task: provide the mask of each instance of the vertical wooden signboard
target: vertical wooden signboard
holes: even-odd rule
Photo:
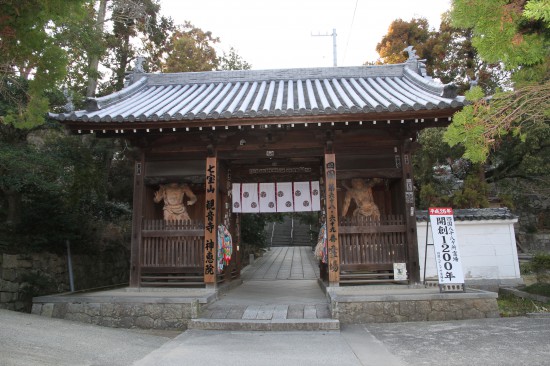
[[[326,208],[328,259],[329,283],[330,286],[338,286],[340,279],[340,269],[338,229],[338,217],[337,200],[335,156],[334,154],[325,154],[325,182]]]
[[[216,263],[217,243],[217,216],[216,212],[217,208],[217,188],[217,161],[216,157],[207,157],[206,162],[206,182],[205,186],[206,190],[205,205],[205,216],[204,257],[204,281],[207,286],[215,286],[216,282],[216,275],[217,267]]]

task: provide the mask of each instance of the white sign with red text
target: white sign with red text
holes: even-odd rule
[[[435,253],[436,267],[440,284],[464,284],[464,278],[456,232],[452,208],[429,208],[429,214]]]

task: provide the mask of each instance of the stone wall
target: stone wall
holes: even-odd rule
[[[484,318],[499,318],[498,306],[495,298],[475,298],[473,299],[448,299],[444,300],[438,299],[416,300],[384,301],[357,301],[333,302],[332,306],[334,319],[339,319],[342,324],[381,323],[419,321],[439,321],[473,319]]]
[[[541,197],[533,195],[528,197],[518,205],[515,213],[520,218],[515,228],[519,244],[527,253],[550,252],[550,199],[547,197]]]
[[[65,292],[70,290],[67,256],[49,253],[34,253],[32,254],[0,254],[0,308],[12,310],[30,312],[32,304],[32,297],[41,295]],[[115,252],[107,251],[94,255],[73,255],[72,262],[75,290],[79,290],[128,283],[129,267],[128,255],[125,251]]]
[[[190,319],[197,318],[201,307],[198,301],[180,303],[149,303],[143,302],[121,303],[35,303],[32,308],[32,314],[75,321],[103,326],[121,328],[163,329],[176,330],[186,330]]]

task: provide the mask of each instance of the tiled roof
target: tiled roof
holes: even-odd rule
[[[456,88],[451,84],[444,85],[426,76],[422,76],[423,64],[413,60],[403,64],[374,66],[297,69],[222,71],[163,74],[133,73],[134,82],[119,92],[104,97],[90,99],[86,110],[57,114],[49,114],[51,118],[63,121],[86,122],[136,122],[210,120],[288,116],[304,116],[377,113],[382,112],[430,110],[455,108],[463,106],[464,98],[456,96]]]
[[[508,208],[484,208],[482,209],[453,209],[453,216],[456,221],[470,221],[493,220],[510,220],[517,219],[516,215],[512,214]],[[428,221],[428,211],[424,210],[416,211],[416,218],[417,222],[423,222]]]

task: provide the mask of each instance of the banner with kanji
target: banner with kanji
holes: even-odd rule
[[[303,182],[254,183],[232,183],[232,213],[268,213],[303,212],[320,211],[320,188],[319,181],[307,181]]]
[[[464,284],[464,278],[459,248],[454,221],[453,212],[452,208],[429,208],[429,214],[432,234],[433,238],[436,264],[436,267],[440,284]]]

